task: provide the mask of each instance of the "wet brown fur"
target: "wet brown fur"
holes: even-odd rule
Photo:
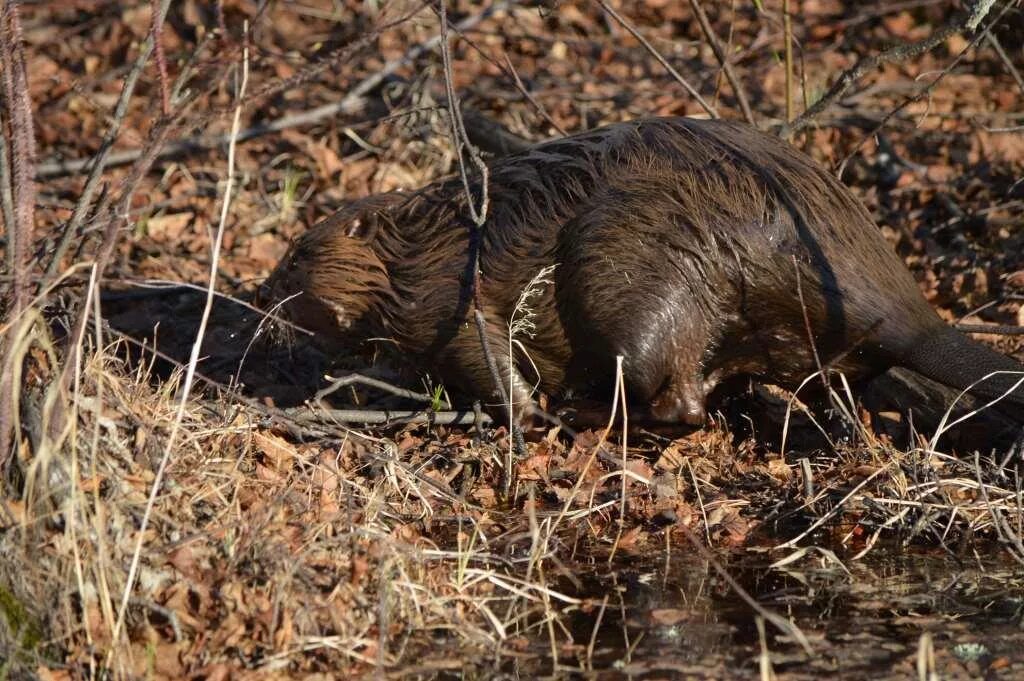
[[[803,293],[818,355],[855,381],[896,365],[906,366],[950,386],[964,388],[991,370],[1024,371],[1024,366],[965,337],[944,324],[929,307],[908,271],[886,244],[865,209],[846,187],[802,154],[777,139],[740,123],[659,117],[622,123],[538,146],[496,162],[490,170],[490,208],[480,247],[481,288],[491,345],[518,404],[528,404],[533,383],[549,394],[587,394],[610,384],[617,354],[622,354],[631,399],[648,404],[656,418],[701,423],[709,391],[723,379],[748,375],[791,388],[817,370],[797,290]],[[300,237],[264,287],[264,297],[276,302],[298,293],[283,308],[299,324],[336,338],[392,337],[409,358],[476,396],[491,396],[494,388],[471,317],[470,274],[472,228],[461,182],[451,179],[408,194],[385,194],[354,203]],[[530,302],[537,332],[520,338],[528,355],[508,356],[508,326],[521,293],[543,268],[555,265],[551,280]],[[1013,384],[1005,376],[974,392],[994,398]],[[1016,413],[1024,413],[1024,397],[1006,403]]]

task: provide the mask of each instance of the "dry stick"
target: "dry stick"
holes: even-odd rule
[[[766,608],[759,603],[741,586],[715,558],[710,551],[699,539],[690,528],[684,525],[678,525],[703,560],[707,561],[712,567],[733,590],[735,594],[759,615],[771,623],[782,632],[790,636],[798,642],[807,654],[811,655],[813,651],[808,640],[798,626],[788,619]]]
[[[1019,563],[1024,564],[1024,543],[1019,535],[1007,524],[999,511],[991,502],[988,495],[987,487],[982,480],[980,461],[980,455],[976,450],[974,458],[976,479],[985,505],[994,521],[993,525],[996,529],[997,537],[1014,548],[1008,548],[1008,553]]]
[[[507,53],[503,53],[505,64],[501,63],[492,57],[455,25],[450,27],[459,35],[461,39],[490,64],[501,70],[507,76],[511,77],[516,88],[520,93],[537,111],[560,135],[564,136],[568,134],[551,116],[544,106],[533,97],[522,82]]]
[[[437,35],[407,50],[403,56],[389,61],[380,69],[358,83],[341,100],[269,122],[257,124],[239,132],[237,140],[243,141],[282,130],[314,123],[338,114],[358,110],[365,96],[398,70],[413,63],[417,59],[434,48],[440,41],[441,36]],[[169,144],[160,149],[157,159],[189,151],[213,149],[230,142],[229,134],[212,136],[195,136]],[[40,178],[81,172],[93,162],[91,158],[66,161],[52,160],[40,165],[37,174]],[[510,6],[512,2],[497,2],[479,13],[468,17],[455,25],[461,30],[468,30],[495,13]],[[106,162],[107,167],[133,162],[142,156],[146,149],[135,149],[110,154]],[[264,97],[277,92],[276,87],[258,95]]]
[[[894,47],[872,56],[860,59],[854,66],[844,71],[830,89],[809,108],[793,121],[780,129],[779,134],[783,137],[789,137],[812,124],[818,116],[849,91],[852,86],[863,76],[886,63],[899,63],[919,56],[931,50],[953,35],[962,32],[981,21],[987,13],[991,3],[979,3],[971,13],[961,13],[926,38],[918,42]],[[997,19],[1010,8],[1012,3],[1005,6]]]
[[[139,529],[130,567],[111,641],[116,644],[125,619],[127,608],[138,570],[146,531],[177,435],[181,427],[194,379],[202,344],[213,303],[219,263],[220,250],[234,182],[236,140],[232,139],[228,149],[227,177],[218,225],[211,248],[211,259],[207,298],[185,376],[174,421],[167,439],[162,457],[154,478]],[[232,123],[232,132],[236,134],[240,127],[242,104],[248,80],[249,62],[248,29],[247,24],[245,30],[246,42],[243,48],[242,73],[237,96],[237,103]],[[112,645],[108,657],[114,653]]]
[[[698,0],[689,0],[705,38],[712,49],[730,84],[737,99],[746,121],[751,125],[755,125],[755,120],[744,90],[730,63],[729,59],[711,25],[706,14]]]
[[[309,407],[298,407],[272,410],[268,413],[279,413],[299,423],[323,423],[322,419],[316,418],[316,414],[321,414],[332,422],[372,425],[422,424],[445,425],[472,425],[479,421],[484,425],[490,423],[490,418],[483,414],[479,419],[473,410],[451,410],[441,411],[419,410],[374,410],[352,409],[331,409],[316,407],[312,415]]]
[[[994,33],[990,29],[985,31],[985,37],[996,52],[1015,81],[1023,94],[1024,92],[1024,78],[1015,66],[997,38]]]
[[[3,107],[0,105],[0,136],[4,137],[0,141],[0,203],[7,242],[5,247],[8,264],[8,273],[13,273],[15,260],[11,236],[12,228],[15,224],[11,179],[10,159],[8,155],[6,135],[3,135],[4,125]]]
[[[92,204],[92,198],[99,185],[110,156],[110,151],[117,137],[128,110],[128,106],[136,84],[153,49],[155,32],[152,32],[143,46],[124,82],[107,131],[96,154],[84,162],[92,164],[85,186],[77,202],[72,215],[56,248],[47,267],[45,275],[40,283],[42,289],[55,274],[60,263],[74,239]],[[170,4],[170,0],[164,0],[160,7],[154,12],[154,28],[163,21]],[[40,177],[44,175],[40,169]]]
[[[968,333],[976,333],[1002,335],[1019,335],[1024,334],[1024,326],[1008,325],[963,324],[957,323],[955,328]]]
[[[510,393],[506,390],[487,335],[487,323],[481,295],[480,254],[489,205],[489,172],[477,149],[468,139],[455,92],[448,39],[448,25],[445,0],[439,0],[440,34],[440,49],[444,74],[444,81],[452,129],[453,142],[468,209],[474,225],[471,234],[471,291],[474,309],[474,317],[485,361],[506,414],[512,441],[511,446],[519,456],[526,456],[527,450],[522,431],[514,419]],[[463,153],[464,148],[480,175],[481,196],[479,210],[475,204]],[[506,498],[511,491],[513,470],[511,449],[505,463],[504,486]],[[508,359],[510,376],[514,375],[511,355]]]
[[[798,297],[801,307],[805,329],[817,371],[821,376],[822,382],[827,396],[831,397],[831,387],[827,371],[823,370],[819,355],[814,338],[813,328],[811,322],[802,289],[802,283],[798,260],[794,254],[792,260],[796,277],[796,281]]]
[[[344,387],[354,384],[359,384],[386,392],[396,396],[427,403],[433,403],[434,399],[432,395],[402,388],[378,379],[357,374],[350,374],[333,380],[331,384],[315,393],[313,400],[318,401]],[[442,409],[447,409],[451,406],[442,399],[439,403]]]
[[[0,145],[10,142],[10,160],[13,164],[13,171],[6,180],[11,181],[11,216],[7,214],[5,183],[5,224],[12,279],[9,312],[14,316],[21,312],[28,296],[28,256],[33,230],[36,189],[34,179],[35,145],[31,107],[24,58],[21,26],[16,1],[6,0],[0,20],[0,52],[4,97],[9,120],[10,131],[9,140],[0,140]],[[15,344],[9,339],[0,358],[3,375],[0,379],[0,478],[12,458],[11,437],[16,417],[15,372],[7,365],[16,361]]]
[[[919,101],[931,92],[945,76],[955,68],[966,55],[968,51],[975,48],[980,42],[984,36],[1006,13],[1014,4],[1009,2],[989,23],[983,31],[978,32],[974,38],[963,48],[950,64],[946,67],[930,82],[916,94],[903,101],[900,105],[888,112],[876,126],[866,135],[858,143],[837,166],[837,176],[841,176],[848,162],[860,149],[867,140],[875,137],[888,123],[894,116],[912,103]],[[969,19],[966,23],[969,27],[984,18],[984,12]],[[988,8],[984,0],[975,8],[976,12],[981,12],[982,7]]]
[[[697,90],[684,79],[652,45],[623,17],[619,14],[604,0],[595,0],[599,5],[637,40],[672,76],[698,103],[711,118],[719,118],[718,114],[712,106],[704,100]]]
[[[783,0],[783,17],[785,52],[785,100],[786,120],[787,124],[792,121],[794,112],[792,92],[793,88],[793,79],[792,20],[790,12],[790,0]]]
[[[171,111],[167,66],[162,41],[162,31],[167,5],[166,0],[158,7],[156,0],[151,0],[152,8],[152,19],[149,39],[154,52],[154,60],[158,68],[159,84],[160,88],[162,112],[164,116],[170,115]]]
[[[13,269],[12,306],[16,313],[24,304],[28,293],[27,260],[32,238],[36,192],[34,179],[35,145],[32,115],[24,57],[22,34],[17,2],[6,0],[3,13],[0,53],[3,61],[3,85],[10,129],[11,160],[13,164],[12,189],[14,221],[7,226],[8,248],[13,250]]]
[[[544,106],[540,104],[526,88],[522,82],[506,51],[504,55],[507,68],[513,77],[515,86],[524,97],[562,137],[569,135],[552,117]]]

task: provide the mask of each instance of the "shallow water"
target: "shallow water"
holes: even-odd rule
[[[810,554],[784,569],[771,569],[770,564],[786,554],[745,552],[724,559],[724,568],[765,608],[792,619],[809,641],[810,655],[792,638],[766,622],[762,639],[755,613],[706,561],[680,556],[667,561],[623,558],[613,570],[603,566],[580,570],[575,595],[588,599],[588,606],[573,613],[569,625],[575,645],[561,647],[557,668],[551,665],[552,651],[540,643],[535,651],[547,664],[517,663],[506,669],[514,679],[540,676],[655,679],[668,678],[721,679],[760,678],[766,662],[778,679],[918,679],[919,656],[926,674],[934,669],[936,679],[1024,679],[1024,570],[997,551],[964,562],[942,555],[889,549],[877,551],[845,568],[819,554]]]

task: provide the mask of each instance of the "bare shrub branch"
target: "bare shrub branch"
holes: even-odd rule
[[[787,138],[813,124],[816,118],[846,94],[860,78],[886,63],[900,63],[920,56],[930,51],[950,37],[968,30],[973,30],[987,13],[992,3],[979,3],[972,12],[956,14],[950,21],[923,40],[913,43],[895,46],[878,54],[860,59],[855,65],[842,73],[829,90],[797,118],[780,129],[779,135]],[[1001,16],[1012,5],[1008,3],[999,16]]]

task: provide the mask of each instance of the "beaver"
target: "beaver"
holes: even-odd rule
[[[656,420],[697,425],[705,421],[707,397],[716,386],[741,376],[793,389],[823,364],[857,382],[899,365],[988,401],[1001,397],[1024,375],[1000,374],[982,381],[990,372],[1024,372],[1024,365],[948,327],[928,305],[911,274],[885,241],[864,207],[844,184],[785,142],[740,122],[663,117],[619,123],[542,144],[495,161],[489,168],[487,221],[479,231],[470,220],[465,188],[460,178],[443,180],[413,192],[381,194],[349,205],[299,237],[261,289],[260,299],[281,305],[289,318],[327,338],[347,343],[389,336],[409,360],[478,399],[493,396],[495,387],[472,314],[475,262],[488,343],[517,414],[529,414],[536,388],[551,396],[606,396],[621,354],[628,396]],[[1003,399],[1000,406],[1024,424],[1024,388]],[[468,187],[475,202],[483,195],[479,176]],[[510,321],[521,322],[515,344],[510,341]]]

